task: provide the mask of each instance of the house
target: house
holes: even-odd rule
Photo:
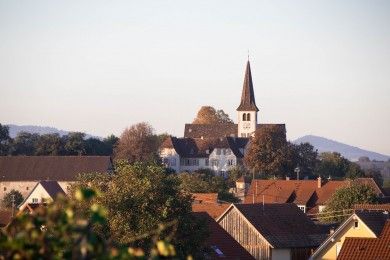
[[[284,204],[232,204],[216,221],[256,259],[307,259],[315,248],[319,246],[326,236],[295,204],[282,203]]]
[[[326,203],[335,192],[338,189],[349,186],[354,183],[363,184],[371,186],[379,198],[384,196],[381,190],[372,178],[359,178],[355,180],[324,180],[320,177],[316,180],[253,180],[244,200],[244,203],[294,203],[305,213],[313,214],[323,211],[326,205]]]
[[[194,201],[192,205],[192,211],[195,212],[204,212],[214,219],[217,219],[230,205],[230,203],[222,203],[217,200],[218,194],[216,193],[193,193]]]
[[[207,250],[205,253],[205,259],[217,259],[246,260],[254,259],[242,246],[225,231],[222,227],[218,225],[214,219],[204,212],[198,212],[193,214],[204,221],[205,221],[209,231],[209,235],[205,242],[205,246]]]
[[[51,202],[60,194],[65,196],[65,193],[57,181],[41,181],[36,184],[36,185],[31,191],[30,193],[19,206],[19,210],[21,211],[25,210],[26,207],[31,204],[36,204],[38,205]]]
[[[248,60],[246,68],[240,104],[237,109],[238,123],[202,124],[185,124],[184,138],[168,137],[160,148],[160,155],[165,165],[175,170],[176,172],[187,171],[191,172],[203,168],[209,169],[223,174],[230,170],[237,165],[241,165],[249,139],[253,134],[255,130],[270,124],[258,124],[257,114],[259,110],[256,105],[255,100],[250,64]],[[284,124],[271,124],[281,128],[285,138],[286,129]]]
[[[67,187],[72,183],[76,181],[77,175],[81,173],[104,172],[111,172],[113,168],[112,160],[109,156],[0,156],[0,199],[2,199],[6,193],[14,189],[22,193],[23,197],[26,197],[36,185],[39,181],[46,180],[53,180],[57,181],[64,191],[67,192]]]
[[[356,259],[373,260],[390,259],[390,220],[387,220],[381,233],[378,238],[356,238],[350,237],[346,238],[342,248],[339,255],[336,259],[345,260],[354,260]]]
[[[389,218],[389,213],[385,211],[376,211],[356,210],[353,214],[340,225],[314,252],[310,259],[314,260],[317,259],[327,260],[334,259],[338,258],[340,251],[344,246],[346,238],[360,237],[367,238],[377,238],[380,234],[386,222]]]

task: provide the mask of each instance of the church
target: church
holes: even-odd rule
[[[163,143],[160,150],[160,155],[165,165],[171,168],[177,172],[191,172],[200,169],[210,169],[219,174],[224,175],[230,170],[238,165],[242,165],[245,153],[249,140],[257,129],[270,124],[258,124],[258,114],[259,110],[256,104],[252,79],[250,63],[249,60],[247,62],[240,104],[236,110],[238,118],[237,124],[230,123],[220,124],[185,124],[184,137],[180,138],[169,136]],[[281,128],[285,134],[286,132],[285,124],[271,124]]]

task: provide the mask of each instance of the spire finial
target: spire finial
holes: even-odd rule
[[[247,51],[248,62],[250,60],[250,56],[249,49]]]

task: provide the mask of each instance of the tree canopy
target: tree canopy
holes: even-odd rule
[[[316,175],[324,177],[339,178],[348,178],[353,179],[364,176],[364,173],[359,166],[355,163],[351,162],[347,159],[343,157],[340,153],[332,152],[324,152],[319,155],[319,162],[315,170]]]
[[[160,143],[157,135],[155,135],[153,127],[149,124],[145,122],[141,122],[136,124],[129,127],[124,130],[120,137],[114,153],[116,159],[124,159],[131,163],[138,162],[144,162],[157,161],[159,158],[158,151]]]
[[[147,252],[154,243],[149,236],[134,242],[134,238],[158,229],[162,225],[174,223],[174,228],[167,230],[161,231],[161,237],[170,237],[172,242],[175,246],[178,254],[183,256],[189,253],[193,255],[200,250],[206,231],[191,213],[192,195],[181,189],[179,181],[175,175],[167,175],[164,168],[160,166],[142,163],[129,164],[125,161],[119,161],[116,165],[115,171],[112,175],[91,173],[81,175],[78,183],[73,186],[72,190],[76,190],[80,187],[91,187],[99,191],[100,195],[89,203],[80,206],[87,212],[92,202],[103,206],[107,209],[108,219],[107,226],[100,231],[115,241],[143,248]]]
[[[193,124],[219,124],[228,123],[232,123],[234,122],[230,119],[228,114],[227,114],[222,110],[217,110],[213,107],[211,106],[202,106],[198,112],[196,118],[193,120]]]
[[[3,155],[7,155],[9,150],[9,143],[11,139],[9,135],[9,127],[1,124],[0,122],[0,156]]]
[[[12,199],[13,195],[14,197],[14,205],[16,209],[23,201],[24,200],[23,196],[19,191],[12,189],[12,190],[4,195],[3,199],[3,203],[4,207],[9,208],[11,208],[13,204]]]

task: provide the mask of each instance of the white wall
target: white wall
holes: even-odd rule
[[[0,182],[0,200],[2,200],[6,194],[10,192],[13,189],[18,191],[22,194],[25,199],[38,182],[36,181],[2,181],[4,182]]]
[[[244,137],[247,137],[251,136],[254,131],[256,130],[257,124],[257,112],[255,111],[238,111],[238,137],[243,137],[242,134],[243,134],[247,135]],[[244,112],[245,114],[249,113],[250,115],[250,121],[243,121],[243,116]],[[244,127],[248,124],[249,128]]]
[[[166,166],[171,168],[175,170],[176,172],[180,172],[180,156],[176,153],[175,149],[171,148],[163,148],[160,152],[160,156],[164,163],[164,159],[167,160],[167,164]],[[174,161],[176,163],[173,165]]]
[[[222,171],[226,172],[230,170],[236,166],[237,164],[237,159],[230,148],[217,148],[212,151],[209,157],[209,168],[217,172],[221,172]],[[218,160],[218,166],[212,166],[212,161],[214,160]],[[234,164],[230,165],[227,164],[230,159],[233,163]],[[219,149],[220,153],[221,154],[216,154],[219,152],[218,151],[217,149]],[[224,153],[225,150],[225,155]]]
[[[47,201],[52,201],[52,199],[51,197],[43,187],[41,184],[38,184],[38,185],[29,195],[20,207],[21,208],[23,208],[26,204],[37,203],[41,203]],[[37,199],[37,201],[34,201],[34,199]]]

